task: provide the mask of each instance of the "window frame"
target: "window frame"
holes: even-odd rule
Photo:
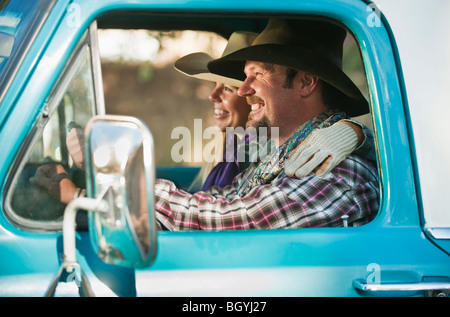
[[[13,209],[11,203],[12,198],[17,181],[33,150],[35,145],[42,136],[43,130],[56,111],[58,111],[59,104],[76,73],[86,57],[89,56],[91,74],[92,78],[95,108],[93,115],[104,114],[105,108],[103,94],[103,85],[101,79],[101,68],[98,48],[97,31],[97,25],[95,20],[83,34],[71,54],[66,65],[63,69],[45,101],[43,109],[36,119],[31,131],[25,139],[12,165],[10,176],[7,180],[5,188],[6,196],[5,194],[4,214],[15,226],[25,230],[41,232],[56,231],[62,231],[63,221],[54,221],[32,220],[19,216]]]

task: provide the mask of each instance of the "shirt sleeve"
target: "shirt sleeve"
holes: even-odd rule
[[[360,156],[367,159],[372,162],[376,162],[376,153],[375,149],[374,136],[372,130],[370,129],[366,126],[357,121],[349,119],[343,119],[345,120],[355,124],[359,126],[362,130],[363,136],[364,134],[364,139],[362,143],[354,150],[353,154]]]
[[[156,217],[161,224],[169,230],[207,230],[266,229],[311,227],[338,226],[342,225],[341,215],[350,215],[349,222],[364,218],[374,209],[373,202],[361,202],[360,198],[372,200],[377,199],[377,184],[351,184],[335,174],[330,173],[325,177],[318,177],[314,176],[298,179],[280,175],[273,183],[254,188],[244,197],[239,197],[236,193],[235,184],[224,188],[214,187],[210,190],[193,194],[177,189],[171,181],[165,180],[157,180],[155,185]],[[371,207],[365,208],[368,203]]]

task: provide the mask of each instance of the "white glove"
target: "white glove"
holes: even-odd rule
[[[306,140],[300,144],[292,155],[286,160],[284,168],[286,175],[300,178],[310,174],[315,169],[320,166],[322,167],[316,173],[316,175],[324,175],[330,171],[341,162],[350,154],[355,150],[358,141],[357,136],[353,129],[349,125],[342,123],[336,123],[330,127],[314,130]]]
[[[82,129],[78,128],[72,128],[69,133],[66,140],[66,144],[69,152],[76,166],[84,171],[85,166],[84,165],[85,154],[84,151],[84,134]]]

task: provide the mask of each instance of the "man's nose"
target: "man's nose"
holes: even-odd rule
[[[252,81],[250,77],[247,77],[244,82],[240,87],[237,92],[238,95],[242,97],[250,96],[251,95],[255,94],[255,90],[251,87],[251,83]]]

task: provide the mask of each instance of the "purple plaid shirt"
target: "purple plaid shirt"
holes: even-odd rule
[[[335,227],[343,225],[342,216],[347,215],[349,225],[361,225],[371,221],[378,211],[379,203],[379,188],[377,168],[369,161],[355,155],[351,155],[324,177],[311,175],[300,179],[288,177],[282,172],[269,184],[258,186],[252,189],[242,198],[238,196],[239,189],[246,185],[258,166],[254,164],[235,178],[232,184],[223,188],[213,187],[206,191],[193,194],[178,189],[171,181],[163,180],[157,180],[155,185],[156,215],[159,224],[169,230],[210,230],[263,229],[314,227]]]

